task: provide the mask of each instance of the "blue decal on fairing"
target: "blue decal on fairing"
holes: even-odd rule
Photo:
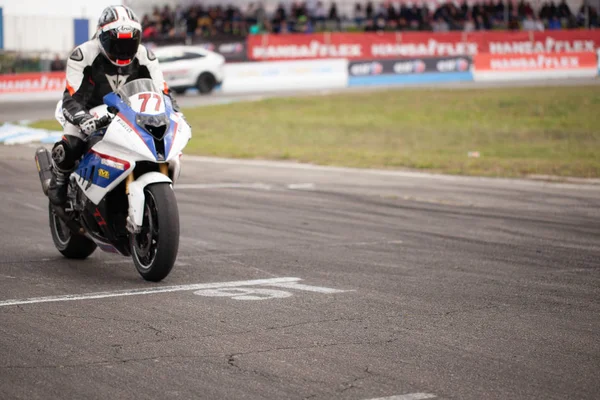
[[[123,169],[115,168],[102,160],[108,160],[104,158],[94,151],[87,153],[80,163],[76,171],[79,176],[78,181],[80,181],[84,187],[91,182],[91,183],[103,188],[107,187],[121,176],[128,169],[129,165],[123,165]]]
[[[170,153],[173,144],[176,131],[177,124],[174,123],[172,119],[169,118],[169,127],[167,133],[164,138],[165,148],[165,159],[167,159]],[[165,100],[165,111],[169,117],[173,112],[172,104],[171,99],[167,96],[163,96]]]

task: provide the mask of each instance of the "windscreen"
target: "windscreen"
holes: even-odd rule
[[[125,84],[115,92],[115,93],[121,97],[123,101],[124,101],[130,105],[129,98],[134,95],[138,93],[149,92],[153,92],[158,94],[162,94],[155,86],[153,80],[149,79],[137,79]]]

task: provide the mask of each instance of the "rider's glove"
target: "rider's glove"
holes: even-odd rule
[[[79,123],[79,127],[84,134],[88,136],[93,133],[97,130],[97,121],[92,115],[86,114],[86,115],[82,117],[81,121]]]

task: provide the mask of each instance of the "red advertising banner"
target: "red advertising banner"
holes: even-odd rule
[[[600,30],[572,30],[568,31],[554,31],[523,33],[484,33],[481,42],[480,53],[503,54],[521,54],[571,52],[593,52],[600,47]]]
[[[517,72],[558,70],[566,70],[597,69],[597,57],[595,53],[591,52],[568,53],[563,52],[561,53],[542,53],[523,55],[518,54],[496,55],[487,53],[479,54],[475,57],[474,63],[476,72]]]
[[[52,92],[64,90],[66,86],[66,78],[64,72],[48,72],[46,73],[28,73],[16,74],[0,75],[0,94],[19,93]]]
[[[471,56],[482,53],[499,54],[523,54],[573,52],[589,52],[600,48],[600,30],[571,30],[565,31],[531,32],[476,32],[468,33],[460,32],[438,33],[426,32],[362,33],[298,34],[264,35],[256,35],[248,37],[248,59],[253,60],[283,60],[332,58],[365,59],[464,56]]]

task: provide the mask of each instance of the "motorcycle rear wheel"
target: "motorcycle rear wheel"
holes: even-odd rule
[[[55,212],[51,203],[49,201],[49,223],[53,241],[58,251],[65,257],[71,259],[85,259],[91,255],[96,250],[97,246],[93,241],[84,236],[72,233],[68,227]]]
[[[157,183],[148,186],[144,189],[145,201],[142,229],[140,233],[131,236],[131,253],[137,271],[145,280],[156,282],[163,280],[172,270],[178,253],[180,228],[178,207],[175,195],[169,183]]]

